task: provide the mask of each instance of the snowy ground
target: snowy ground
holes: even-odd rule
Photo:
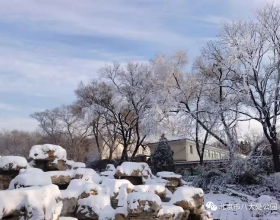
[[[277,209],[277,203],[275,207],[275,201],[271,200],[271,197],[263,196],[263,200],[257,200],[254,198],[245,195],[240,198],[235,196],[231,196],[227,194],[216,194],[210,193],[205,195],[205,208],[211,212],[214,220],[280,220],[280,213],[279,213],[273,209]]]

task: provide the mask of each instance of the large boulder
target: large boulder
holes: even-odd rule
[[[163,185],[139,185],[134,187],[133,192],[144,192],[153,193],[159,196],[162,200],[166,198],[166,187]]]
[[[5,190],[9,188],[9,185],[12,180],[19,174],[19,170],[22,169],[26,168],[28,164],[25,158],[17,156],[2,156],[4,157],[0,157],[0,190]]]
[[[18,216],[18,219],[33,220],[33,219],[56,220],[58,219],[62,208],[62,202],[60,196],[60,192],[57,186],[53,185],[48,185],[41,187],[34,187],[24,188],[12,190],[0,191],[0,219],[9,216]]]
[[[184,211],[182,207],[173,205],[163,205],[161,210],[159,211],[157,215],[159,220],[164,220],[168,219],[173,220],[181,220],[185,212]]]
[[[191,215],[192,214],[199,215],[203,212],[204,208],[204,194],[203,190],[199,188],[189,187],[179,187],[174,193],[172,197],[171,198],[170,203],[181,207],[185,210],[189,211]]]
[[[147,180],[150,176],[151,178],[152,173],[147,163],[128,162],[123,162],[119,167],[118,165],[115,175],[117,177],[125,177],[129,176],[138,177],[143,177]]]
[[[4,157],[0,157],[0,172],[5,171],[9,172],[10,171],[19,171],[21,169],[25,169],[27,167],[27,163],[28,164],[26,159],[22,157],[18,156],[2,156]]]
[[[51,178],[53,184],[60,186],[64,186],[67,185],[68,187],[68,185],[73,178],[73,171],[48,171],[50,172],[46,172]]]
[[[79,199],[81,199],[86,198],[92,195],[97,195],[101,192],[102,188],[98,185],[93,182],[86,181],[78,179],[73,179],[68,186],[66,190],[61,190],[61,195],[63,202],[63,208],[61,213],[65,216],[74,216],[77,205],[78,198]]]
[[[49,144],[46,144],[42,145],[36,145],[31,148],[29,156],[33,159],[36,160],[40,160],[53,161],[57,159],[58,160],[62,160],[66,161],[67,159],[67,154],[65,149],[60,146],[56,145]]]
[[[88,197],[83,199],[79,199],[76,212],[75,217],[79,219],[92,219],[96,220],[100,219],[113,220],[115,219],[115,212],[110,203],[110,199],[109,195],[103,194],[99,194],[97,195]]]
[[[121,179],[104,179],[101,185],[102,187],[111,198],[114,199],[118,196],[119,191],[121,188],[125,188],[127,192],[127,193],[131,193],[133,191],[134,187],[135,186],[128,181],[129,180]]]
[[[43,172],[41,173],[34,173],[27,170],[24,173],[20,174],[13,179],[10,184],[9,189],[13,189],[29,187],[34,186],[44,186],[52,184],[52,181],[49,175]]]
[[[164,172],[159,172],[157,173],[157,177],[164,179],[168,181],[166,184],[166,186],[175,187],[179,186],[182,176],[178,174],[172,173],[174,172],[170,172],[162,171]]]
[[[151,220],[152,218],[157,216],[158,213],[162,207],[160,198],[156,194],[150,193],[136,192],[127,195],[127,206],[128,214],[130,217],[141,216],[149,216]]]
[[[81,179],[87,181],[92,181],[98,184],[100,184],[102,181],[101,177],[92,169],[88,168],[79,168],[75,170],[74,171],[74,176],[72,176],[76,179]]]

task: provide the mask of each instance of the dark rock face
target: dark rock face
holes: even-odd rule
[[[98,215],[94,212],[90,206],[80,205],[82,206],[78,205],[76,210],[75,217],[79,219],[80,220],[98,220]]]
[[[14,179],[19,173],[19,171],[15,170],[11,171],[0,171],[0,190],[5,190],[9,188],[9,185],[12,179]]]

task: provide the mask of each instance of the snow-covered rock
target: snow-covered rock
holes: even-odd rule
[[[169,204],[165,205],[162,205],[162,209],[158,212],[157,216],[160,217],[164,218],[165,219],[169,219],[180,220],[184,214],[184,211],[182,207]]]
[[[59,220],[79,220],[77,218],[69,217],[60,217]]]
[[[115,218],[115,211],[111,206],[110,196],[105,194],[99,194],[94,196],[90,196],[86,198],[78,200],[77,210],[75,216],[79,219],[90,219],[109,220],[114,220]]]
[[[58,185],[62,185],[69,184],[70,182],[73,178],[74,172],[71,170],[67,171],[49,171],[45,173],[47,174],[51,177],[52,183]]]
[[[15,170],[20,171],[18,170],[23,169],[27,167],[27,163],[28,164],[26,159],[22,157],[18,156],[2,156],[4,157],[0,157],[0,172],[3,171],[10,171]]]
[[[121,187],[124,187],[126,189],[127,193],[131,193],[133,191],[134,185],[131,184],[128,180],[122,179],[105,179],[102,183],[103,191],[107,194],[111,196],[109,197],[116,198],[118,194]]]
[[[75,169],[82,168],[86,168],[86,164],[81,162],[74,162],[72,165],[72,169],[77,170]]]
[[[157,177],[164,179],[168,181],[166,184],[166,186],[175,186],[173,187],[179,186],[182,176],[174,173],[172,172],[167,172],[163,171],[165,172],[159,172],[157,173]]]
[[[75,170],[74,177],[76,179],[82,179],[88,181],[92,181],[98,184],[102,182],[102,180],[100,176],[92,169],[88,168],[77,168],[79,169]]]
[[[187,187],[179,187],[174,193],[172,197],[171,198],[170,203],[175,205],[180,206],[185,210],[193,211],[194,212],[202,207],[203,207],[204,201],[204,193],[202,189],[201,188]]]
[[[103,179],[115,179],[115,177],[114,176],[116,172],[114,171],[104,171],[100,173],[100,175],[102,178]]]
[[[57,220],[59,217],[62,208],[62,204],[60,196],[60,192],[57,186],[53,185],[49,185],[41,187],[34,187],[24,188],[13,190],[0,191],[0,219],[4,218],[5,216],[9,216],[15,214],[19,214],[21,215],[19,219],[32,220],[38,219],[51,220]]]
[[[77,197],[78,199],[83,198],[85,198],[91,195],[96,195],[101,192],[102,189],[101,186],[100,186],[95,183],[91,181],[87,181],[79,179],[73,179],[70,183],[65,191],[65,192],[76,191],[77,193]]]
[[[120,166],[117,167],[117,170],[115,176],[120,176],[118,177],[125,176],[143,177],[147,179],[151,176],[152,173],[147,163],[128,162],[127,162],[123,162]]]
[[[67,154],[65,149],[60,146],[56,145],[49,144],[45,144],[43,145],[36,145],[31,148],[29,156],[33,159],[36,160],[47,160],[54,161],[55,159],[67,161]]]
[[[157,195],[162,199],[164,199],[166,196],[166,187],[163,185],[137,185],[139,186],[135,186],[133,190],[135,192],[144,192],[153,193]]]
[[[138,192],[134,192],[127,195],[127,204],[128,214],[132,214],[132,215],[144,213],[148,213],[152,216],[156,216],[159,211],[162,207],[160,197],[153,193]]]
[[[9,189],[14,189],[27,187],[36,186],[44,186],[52,184],[52,181],[49,175],[45,173],[40,173],[36,170],[35,172],[25,172],[15,177],[12,181],[9,187]]]

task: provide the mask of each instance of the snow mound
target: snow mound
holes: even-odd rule
[[[75,170],[74,177],[76,179],[82,179],[86,181],[92,181],[98,184],[102,181],[101,177],[92,169],[88,168],[77,168],[79,169]]]
[[[72,165],[72,169],[82,168],[86,168],[86,164],[81,162],[74,162]]]
[[[13,183],[14,187],[17,188],[27,187],[34,186],[44,186],[52,184],[52,182],[50,176],[45,173],[34,173],[30,172],[29,174],[28,172],[19,175],[14,178]],[[11,185],[9,188],[9,190],[11,186],[12,187]]]
[[[127,199],[127,204],[128,208],[132,210],[137,209],[140,204],[138,203],[141,201],[147,201],[156,203],[157,205],[161,205],[161,199],[156,194],[150,193],[138,192],[135,192],[128,194]],[[144,211],[146,209],[148,209],[148,207],[144,207]],[[145,206],[147,205],[148,206],[146,203]]]
[[[116,169],[114,165],[112,164],[107,164],[106,169],[106,171],[116,171]]]
[[[39,174],[44,173],[44,171],[38,168],[28,168],[26,169],[21,169],[19,173],[19,174],[28,173]]]
[[[18,156],[2,156],[4,157],[0,157],[0,170],[6,170],[4,171],[15,170],[19,170],[23,168],[26,168],[28,163],[27,164],[27,160],[25,158]]]
[[[66,171],[47,171],[46,174],[47,174],[51,177],[66,176],[70,176],[72,179],[74,175],[74,172],[72,170],[68,170]]]
[[[166,205],[168,206],[163,205],[161,210],[159,211],[157,216],[159,217],[164,215],[169,214],[173,216],[173,219],[176,219],[180,213],[181,214],[185,212],[184,211],[182,207],[178,206],[170,205]]]
[[[83,180],[79,179],[75,179],[71,181],[66,190],[62,190],[61,193],[62,198],[70,198],[74,197],[77,198],[81,197],[83,193],[87,194],[84,196],[95,195],[101,192],[102,188],[98,185],[96,183]]]
[[[184,209],[190,210],[194,210],[203,205],[204,201],[204,193],[202,189],[201,188],[187,187],[179,187],[174,193],[172,197],[171,198],[170,203],[172,204],[181,206]]]
[[[102,177],[107,177],[109,179],[115,179],[114,174],[115,176],[116,171],[103,171],[105,172],[101,172],[100,175]]]
[[[54,220],[58,219],[62,208],[62,203],[60,200],[60,192],[58,187],[54,185],[50,185],[42,187],[35,187],[23,188],[14,190],[10,190],[0,191],[0,220],[6,216],[12,215],[18,213],[19,210],[25,210],[23,214],[29,217],[28,219],[37,219]]]
[[[134,186],[130,181],[123,179],[105,179],[102,183],[103,190],[104,192],[112,197],[116,196],[116,194],[118,194],[121,187],[127,188],[125,189],[131,193],[134,187]]]
[[[151,171],[147,163],[128,162],[127,162],[123,162],[120,166],[117,167],[116,175],[119,176],[129,176],[150,177],[152,172]]]
[[[84,215],[89,213],[89,208],[95,213],[98,215],[98,219],[101,220],[111,219],[115,219],[115,210],[111,207],[111,203],[110,196],[105,194],[98,194],[100,195],[90,196],[87,198],[82,199],[78,200],[78,205],[77,212],[79,216],[79,213],[86,213],[82,215]]]
[[[161,193],[165,193],[166,191],[166,187],[162,185],[137,185],[139,186],[135,186],[133,190],[135,192],[147,192],[154,193],[156,192]]]
[[[59,217],[59,220],[79,220],[77,218],[69,217]]]
[[[34,159],[37,160],[55,160],[55,159],[67,161],[67,154],[65,149],[60,146],[56,145],[49,144],[45,144],[43,145],[36,145],[31,148],[29,156]]]
[[[163,172],[158,172],[157,175],[158,177],[165,178],[182,178],[182,176],[178,174],[176,174],[172,172],[162,171]]]

